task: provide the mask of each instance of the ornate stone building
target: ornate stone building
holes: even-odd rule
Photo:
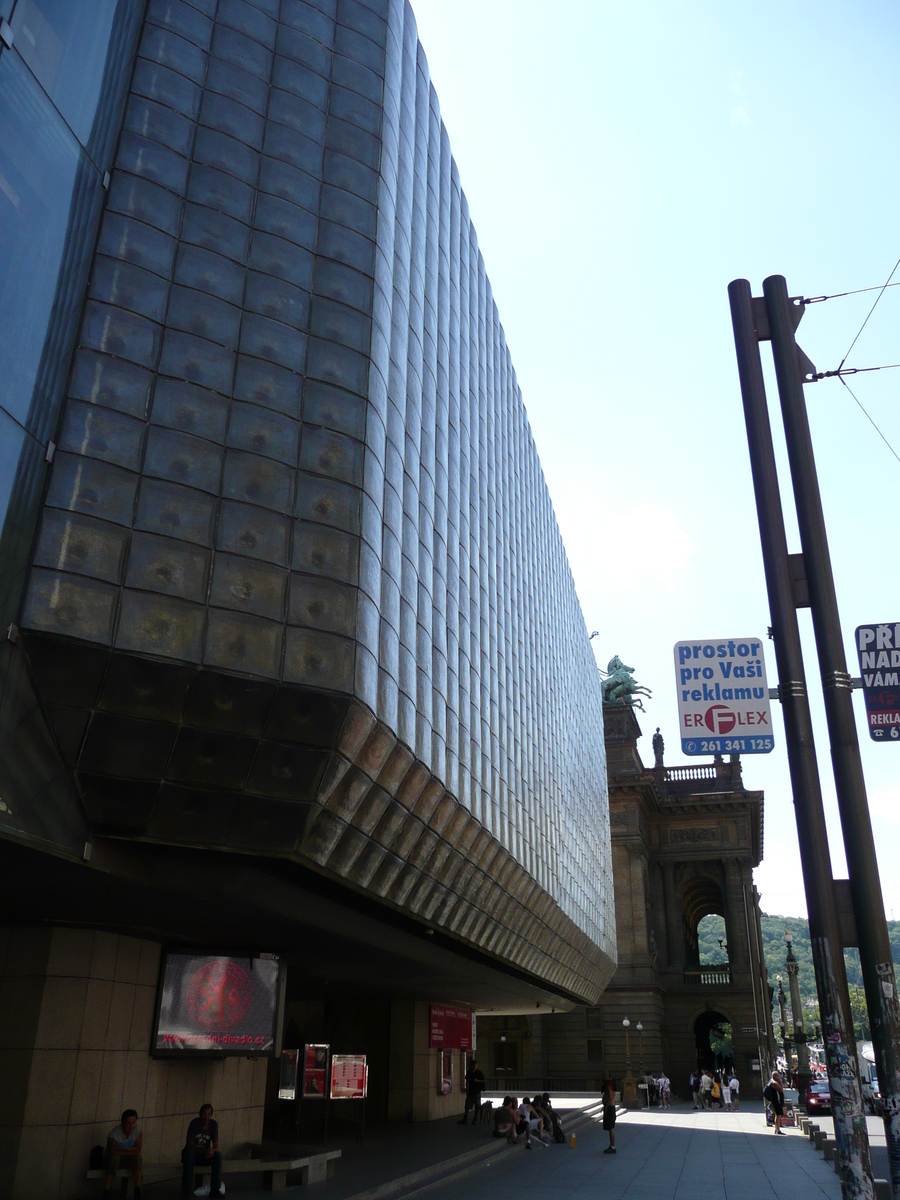
[[[641,732],[634,710],[625,704],[605,704],[604,717],[607,754],[619,968],[597,1007],[516,1018],[486,1017],[479,1026],[480,1053],[501,1085],[519,1071],[523,1086],[597,1087],[607,1071],[618,1080],[638,1078],[643,1070],[667,1070],[676,1094],[686,1095],[689,1072],[698,1064],[711,1066],[727,1053],[728,1037],[744,1095],[760,1095],[761,1079],[774,1055],[770,997],[763,958],[758,895],[751,875],[763,851],[763,793],[744,788],[740,759],[666,768],[661,738],[654,738],[655,765],[645,768],[636,745]],[[698,945],[698,923],[711,913],[724,917],[726,962],[703,964]]]

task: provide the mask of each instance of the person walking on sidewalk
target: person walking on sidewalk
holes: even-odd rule
[[[784,1088],[779,1071],[773,1071],[771,1079],[763,1094],[774,1117],[775,1135],[784,1135],[781,1126],[784,1110]]]
[[[458,1124],[463,1125],[467,1124],[469,1109],[473,1108],[472,1125],[476,1124],[480,1112],[482,1092],[486,1082],[485,1076],[478,1066],[477,1060],[473,1058],[465,1075],[466,1095],[464,1113]]]
[[[730,1071],[729,1085],[733,1106],[735,1112],[739,1111],[739,1099],[740,1085],[738,1080],[734,1071]]]
[[[693,1100],[693,1107],[694,1111],[699,1110],[701,1097],[700,1086],[701,1077],[699,1071],[695,1069],[691,1073],[689,1081],[689,1087]]]
[[[659,1104],[659,1108],[669,1109],[671,1093],[670,1081],[665,1071],[663,1069],[660,1075],[656,1082]]]
[[[615,1130],[616,1120],[616,1090],[613,1082],[608,1076],[604,1081],[602,1094],[603,1110],[602,1128],[609,1133],[609,1146],[602,1152],[606,1154],[616,1154],[616,1134]]]

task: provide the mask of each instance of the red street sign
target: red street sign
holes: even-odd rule
[[[429,1044],[431,1048],[470,1050],[474,1049],[474,1015],[468,1010],[441,1005],[430,1005],[430,1035]]]
[[[877,741],[900,741],[900,621],[858,627],[855,633],[867,715],[867,723],[871,739]]]

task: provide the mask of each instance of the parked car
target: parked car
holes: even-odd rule
[[[826,1115],[831,1113],[831,1100],[828,1082],[816,1080],[810,1083],[806,1095],[806,1112],[811,1115]]]
[[[862,1096],[863,1102],[872,1114],[883,1115],[883,1104],[878,1081],[875,1075],[871,1074],[868,1081],[864,1080],[862,1084]]]

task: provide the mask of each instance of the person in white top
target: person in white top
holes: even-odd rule
[[[739,1111],[739,1095],[740,1085],[736,1075],[732,1072],[729,1079],[729,1088],[731,1095],[733,1111]]]
[[[732,1099],[730,1087],[727,1074],[724,1073],[721,1088],[722,1101],[725,1111],[733,1111],[732,1106]]]
[[[659,1107],[666,1109],[670,1108],[671,1089],[669,1078],[663,1070],[660,1076],[656,1081],[657,1087]]]
[[[549,1141],[549,1137],[543,1132],[543,1121],[540,1115],[531,1104],[528,1097],[524,1096],[518,1110],[522,1121],[526,1123],[526,1127],[535,1132],[540,1142],[546,1145]]]

